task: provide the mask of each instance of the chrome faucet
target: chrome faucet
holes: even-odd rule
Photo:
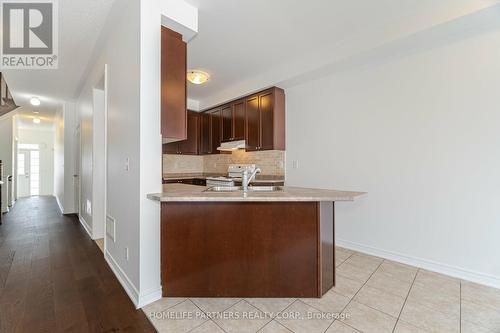
[[[242,176],[242,183],[243,191],[246,192],[248,191],[248,186],[255,177],[257,174],[261,172],[261,169],[257,167],[249,177],[248,170],[244,170]]]

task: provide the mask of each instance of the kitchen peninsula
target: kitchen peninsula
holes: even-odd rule
[[[163,295],[171,297],[320,297],[335,285],[334,230],[334,203],[338,201],[351,201],[365,193],[290,187],[282,187],[273,191],[255,191],[213,192],[207,187],[182,184],[165,184],[162,193],[148,195],[149,199],[161,202],[161,274]]]

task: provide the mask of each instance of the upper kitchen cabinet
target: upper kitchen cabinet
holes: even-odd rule
[[[168,143],[163,145],[163,154],[174,154],[195,155],[199,154],[200,146],[200,130],[201,116],[198,112],[188,111],[187,118],[187,139],[177,142]]]
[[[245,99],[246,103],[246,132],[245,136],[246,142],[246,151],[277,150],[285,150],[285,95],[282,89],[275,87],[250,96]]]
[[[164,143],[186,140],[188,138],[187,119],[187,94],[186,90],[187,56],[187,51],[186,44],[182,39],[182,35],[162,26],[161,39],[161,130]]]
[[[221,107],[222,127],[222,142],[241,140],[245,139],[245,99],[241,99],[225,105]]]
[[[222,108],[217,108],[204,112],[201,116],[201,135],[201,149],[200,154],[218,154],[221,152],[216,149],[221,145],[222,127]]]

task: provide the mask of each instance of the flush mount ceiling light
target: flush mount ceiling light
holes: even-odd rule
[[[188,81],[194,84],[199,85],[204,83],[208,81],[209,79],[209,74],[205,72],[197,70],[190,70],[192,71],[188,71],[187,76]]]
[[[41,104],[40,99],[36,97],[32,97],[30,100],[30,103],[34,106],[39,106]]]
[[[40,118],[33,118],[33,123],[38,124],[41,122]]]

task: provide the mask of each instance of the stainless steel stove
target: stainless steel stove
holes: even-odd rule
[[[243,172],[247,169],[250,174],[256,169],[256,164],[231,164],[228,168],[228,177],[223,176],[217,177],[210,177],[206,178],[208,187],[230,187],[235,186],[235,180],[241,180]]]

